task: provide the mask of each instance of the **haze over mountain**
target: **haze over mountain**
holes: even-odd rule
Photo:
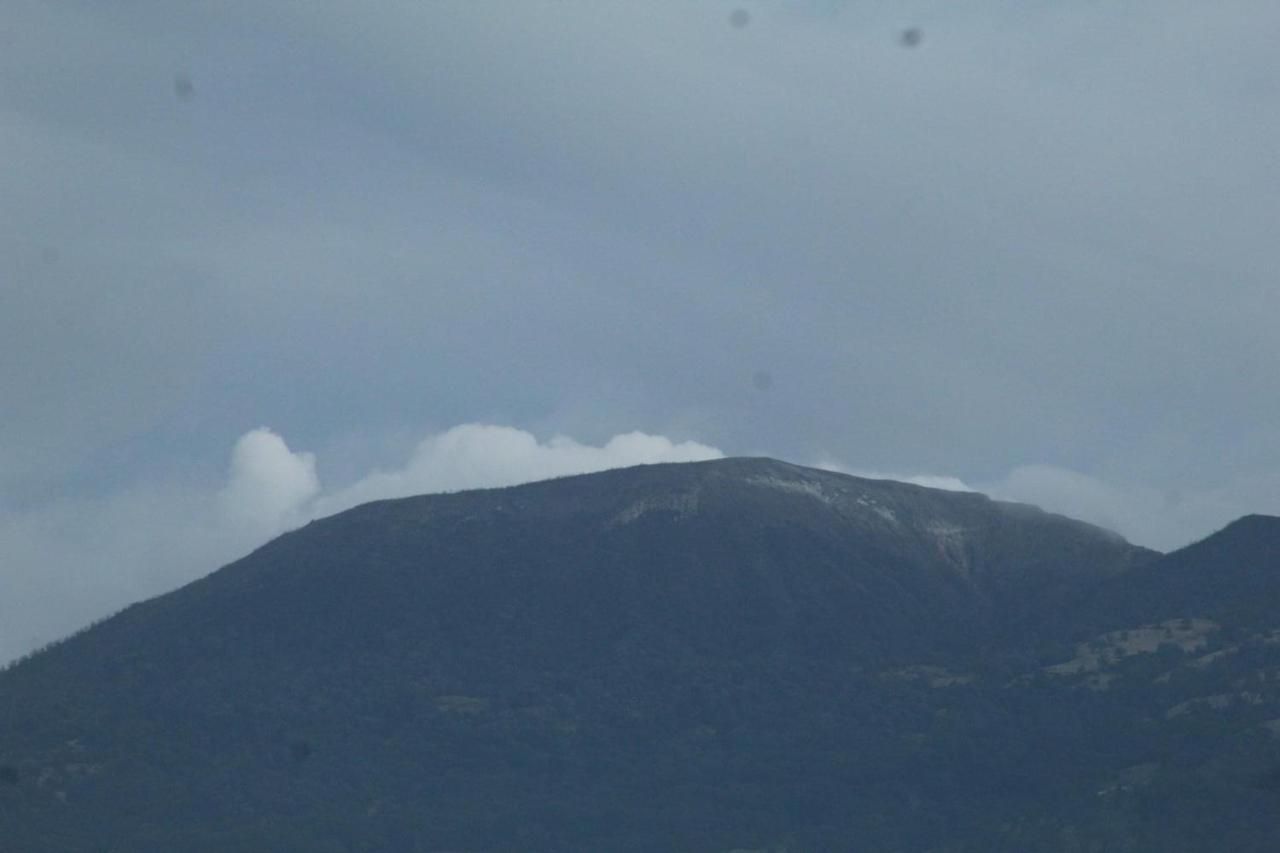
[[[1280,827],[1276,798],[1280,782],[1280,519],[1251,515],[1198,544],[1164,557],[1083,522],[975,494],[849,476],[760,458],[626,468],[520,486],[368,503],[286,534],[204,579],[122,613],[0,673],[0,832],[24,850],[639,850],[1211,850],[1264,850]]]

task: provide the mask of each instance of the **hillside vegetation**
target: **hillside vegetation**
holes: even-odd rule
[[[372,503],[293,531],[200,581],[137,606],[0,673],[0,839],[20,851],[972,851],[1271,851],[1280,832],[1280,519],[1249,516],[1199,544],[1162,557],[1088,524],[982,496],[851,477],[761,458],[631,468],[516,487]]]

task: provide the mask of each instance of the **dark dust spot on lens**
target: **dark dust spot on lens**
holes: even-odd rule
[[[300,763],[305,761],[312,755],[313,749],[309,742],[302,740],[296,740],[289,743],[290,754],[294,761]]]
[[[757,372],[753,375],[752,382],[754,387],[760,391],[767,391],[773,386],[773,378],[770,372],[762,370]]]
[[[60,251],[55,247],[50,246],[41,249],[41,258],[44,263],[50,265],[57,263],[60,259]]]
[[[902,31],[899,36],[899,41],[902,47],[913,48],[919,45],[924,37],[921,29],[917,28],[909,28]]]
[[[186,74],[180,73],[175,76],[174,83],[174,89],[176,96],[183,100],[187,100],[194,96],[194,87],[190,78]]]
[[[732,26],[738,29],[742,29],[748,26],[750,22],[750,14],[745,8],[737,8],[729,15],[729,20]]]
[[[16,767],[9,765],[0,765],[0,785],[13,786],[19,784],[19,773]]]

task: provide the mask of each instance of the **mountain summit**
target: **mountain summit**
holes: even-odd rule
[[[979,495],[855,477],[770,460],[741,458],[621,469],[518,486],[370,503],[295,530],[194,584],[134,607],[0,674],[0,832],[26,850],[894,850],[1029,849],[1066,831],[1107,837],[1093,790],[1165,742],[1138,723],[1152,712],[1128,693],[1107,733],[1092,726],[1147,655],[1142,648],[1208,653],[1222,643],[1236,600],[1174,601],[1145,613],[1150,588],[1203,574],[1205,561],[1236,558],[1201,545],[1164,559],[1095,526]],[[1255,618],[1229,655],[1265,645]],[[1156,632],[1152,641],[1107,640],[1119,628]],[[1140,690],[1167,694],[1195,680],[1151,681]]]

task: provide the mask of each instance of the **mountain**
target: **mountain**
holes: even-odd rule
[[[1280,619],[1268,621],[1279,591],[1280,520],[1252,516],[1185,550],[1163,557],[1082,522],[986,497],[836,474],[762,458],[619,469],[515,487],[376,502],[306,525],[187,587],[137,605],[0,674],[0,836],[29,851],[293,851],[1164,850],[1271,849],[1280,779]]]
[[[1280,612],[1280,518],[1252,514],[1235,521],[1217,533],[1158,562],[1101,586],[1091,594],[1092,602],[1077,618],[1091,615],[1099,622],[1169,619],[1193,612],[1236,627],[1263,630],[1275,624]]]

